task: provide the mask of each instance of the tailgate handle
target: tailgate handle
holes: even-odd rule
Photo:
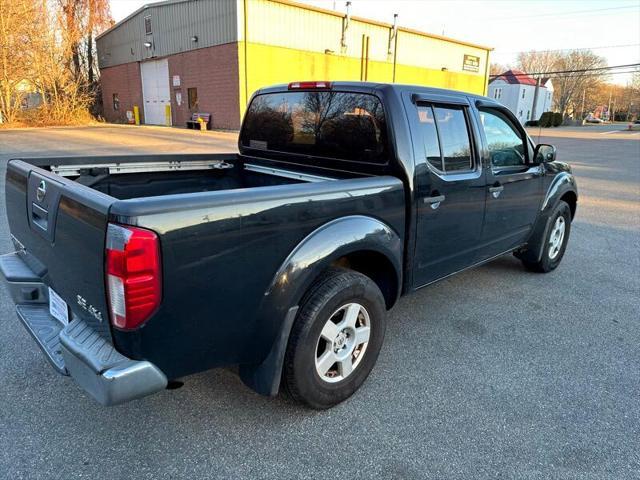
[[[48,229],[48,211],[34,203],[32,203],[32,219],[33,223],[46,232]]]

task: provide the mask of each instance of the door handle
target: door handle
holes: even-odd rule
[[[430,204],[431,208],[435,210],[436,209],[440,206],[441,202],[442,202],[446,199],[444,195],[437,195],[439,196],[426,197],[424,198],[424,202]]]
[[[489,188],[489,192],[492,194],[493,198],[497,199],[500,195],[504,189],[504,186],[500,185],[496,186],[494,186]]]

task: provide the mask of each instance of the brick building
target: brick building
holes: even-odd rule
[[[184,126],[194,112],[211,113],[213,128],[238,129],[248,99],[255,90],[266,85],[303,80],[360,80],[407,83],[457,89],[485,95],[488,76],[489,48],[387,24],[283,0],[169,0],[144,6],[96,38],[100,68],[105,118],[113,122],[128,122],[136,105],[143,123]]]

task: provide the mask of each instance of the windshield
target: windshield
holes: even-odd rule
[[[255,97],[247,111],[240,140],[242,146],[253,149],[343,160],[382,164],[387,163],[387,151],[386,124],[382,104],[376,96],[366,94],[327,91],[299,92],[264,93]]]

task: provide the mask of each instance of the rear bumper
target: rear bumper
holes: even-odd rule
[[[119,404],[149,395],[164,389],[167,384],[167,379],[163,372],[150,362],[129,359],[118,352],[109,341],[98,333],[85,321],[76,317],[69,324],[65,326],[49,314],[47,288],[18,256],[18,254],[0,257],[0,272],[8,283],[10,291],[15,302],[18,317],[37,343],[54,368],[60,373],[71,376],[82,388],[100,403],[106,406]]]
[[[89,326],[81,320],[74,320],[61,331],[59,335],[61,350],[65,365],[69,373],[79,385],[100,403],[106,406],[120,404],[152,394],[164,389],[167,385],[167,378],[156,366],[147,361],[138,361],[127,358],[115,350],[113,346],[100,336]]]

